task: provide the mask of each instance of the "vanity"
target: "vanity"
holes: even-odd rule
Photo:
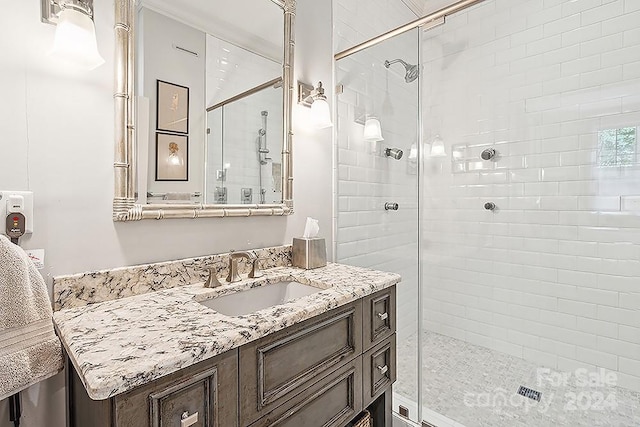
[[[303,270],[288,266],[267,268],[263,277],[253,279],[245,278],[236,283],[208,289],[202,282],[57,311],[54,315],[55,324],[68,356],[68,396],[70,425],[104,427],[221,426],[349,426],[365,409],[370,413],[376,426],[391,426],[391,387],[396,377],[396,285],[401,278],[394,274],[332,263],[316,270]],[[232,299],[243,295],[242,305]],[[281,296],[268,300],[274,292]],[[241,265],[245,273],[249,266]]]

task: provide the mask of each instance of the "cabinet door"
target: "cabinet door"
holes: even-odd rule
[[[248,425],[307,388],[311,384],[327,375],[346,361],[362,353],[362,308],[361,301],[357,301],[337,309],[243,346],[240,350],[240,390],[241,394],[240,417],[241,425]]]
[[[368,351],[363,356],[363,406],[367,406],[386,391],[396,381],[396,333],[392,336]]]
[[[362,409],[362,364],[361,357],[353,360],[300,393],[283,405],[275,409],[250,426],[253,427],[300,427],[304,426],[323,427],[339,427],[343,426],[357,415]]]
[[[237,425],[237,350],[233,350],[152,382],[115,398],[115,409],[116,427],[180,427],[182,419],[187,419],[195,427],[232,427]]]
[[[363,299],[364,313],[364,331],[363,335],[364,339],[364,349],[367,350],[388,337],[396,331],[396,287],[394,286],[368,296]]]

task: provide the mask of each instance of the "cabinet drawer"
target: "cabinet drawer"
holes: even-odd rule
[[[157,380],[114,398],[115,427],[179,427],[184,413],[191,415],[198,413],[198,421],[192,426],[199,427],[230,427],[237,426],[237,387],[238,365],[237,350],[233,350]]]
[[[364,345],[365,351],[396,332],[396,313],[395,309],[396,299],[396,287],[393,286],[366,297],[363,299],[364,315]]]
[[[242,425],[247,425],[294,396],[348,360],[362,353],[362,303],[358,301],[281,331],[244,346],[240,349],[240,388],[241,392],[240,419]]]
[[[365,408],[372,402],[389,388],[396,381],[396,333],[368,351],[363,356],[363,402]]]
[[[303,426],[326,427],[336,427],[343,426],[362,410],[362,360],[358,357],[311,386],[297,395],[285,404],[275,409],[256,422],[251,427],[299,427]]]

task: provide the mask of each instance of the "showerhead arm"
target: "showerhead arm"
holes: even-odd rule
[[[406,69],[408,69],[412,66],[401,59],[395,59],[391,61],[387,60],[385,60],[384,64],[386,68],[388,68],[393,64],[399,62],[404,65]]]

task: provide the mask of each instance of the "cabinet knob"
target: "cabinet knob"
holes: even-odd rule
[[[382,313],[377,313],[377,315],[379,318],[379,319],[384,321],[384,320],[388,319],[388,313],[386,312]]]
[[[380,372],[383,375],[387,373],[388,371],[388,367],[387,365],[381,366],[378,365],[377,368]]]
[[[189,427],[197,423],[198,421],[198,412],[195,413],[191,415],[189,415],[188,411],[186,411],[182,413],[180,427]]]

